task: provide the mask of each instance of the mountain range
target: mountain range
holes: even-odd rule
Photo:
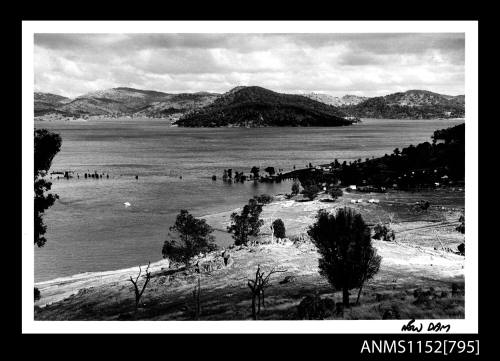
[[[418,119],[465,117],[465,95],[453,96],[445,95],[423,90],[411,90],[378,97],[364,97],[353,95],[337,97],[319,93],[293,94],[286,94],[275,92],[258,86],[238,86],[223,94],[204,92],[174,94],[155,91],[121,87],[88,93],[74,98],[69,98],[55,94],[38,92],[34,93],[34,113],[43,120],[47,115],[75,118],[94,116],[116,117],[127,116],[162,118],[170,118],[181,126],[257,126],[280,125],[301,126],[324,125],[341,125],[350,124],[361,118]]]

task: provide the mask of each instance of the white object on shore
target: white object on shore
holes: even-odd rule
[[[129,207],[132,205],[128,202],[127,202],[122,203],[126,206],[124,207]]]

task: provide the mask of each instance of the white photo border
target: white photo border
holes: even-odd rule
[[[41,33],[465,33],[465,71],[466,123],[465,200],[467,217],[466,237],[467,241],[467,254],[464,272],[465,278],[465,319],[428,320],[452,325],[449,333],[478,333],[478,44],[478,21],[472,21],[22,21],[22,333],[346,333],[371,333],[375,334],[400,333],[405,320],[333,320],[311,321],[102,321],[35,321],[33,303],[34,267],[34,247],[32,242],[34,229],[33,208],[33,148],[34,110],[33,98],[34,86],[34,33]]]

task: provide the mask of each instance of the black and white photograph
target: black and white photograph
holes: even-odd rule
[[[287,332],[399,332],[407,328],[439,324],[448,332],[477,332],[477,233],[477,22],[323,22],[317,23],[179,22],[96,22],[74,23],[40,22],[23,24],[23,206],[23,283],[23,322],[30,331],[51,327],[51,321],[63,321],[78,329],[71,321],[118,321],[99,323],[99,331],[131,327],[135,330],[193,332],[265,330]],[[138,325],[134,321],[165,321]],[[355,323],[350,320],[379,322]]]

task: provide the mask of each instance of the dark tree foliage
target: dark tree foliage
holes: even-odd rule
[[[55,194],[47,193],[51,188],[51,183],[43,178],[50,168],[53,159],[60,149],[62,141],[60,136],[45,129],[37,129],[34,133],[34,222],[34,242],[38,247],[42,247],[46,242],[44,235],[46,232],[46,226],[43,221],[43,215],[46,210],[53,205],[58,196]]]
[[[278,219],[274,220],[272,225],[273,229],[273,233],[276,238],[280,238],[281,239],[286,237],[286,231],[284,223],[281,219]]]
[[[260,215],[262,212],[262,204],[260,204],[254,199],[250,199],[247,205],[244,206],[240,214],[235,212],[231,214],[231,225],[227,228],[228,232],[232,233],[232,236],[235,241],[235,245],[243,245],[248,243],[250,237],[257,237],[264,222],[260,219]]]
[[[457,247],[459,254],[465,256],[465,243],[462,243],[457,246]]]
[[[378,240],[389,241],[394,241],[395,239],[395,235],[394,231],[387,226],[382,224],[376,224],[374,227],[374,234],[373,238]]]
[[[259,167],[253,166],[250,171],[250,173],[252,173],[254,177],[254,178],[258,178],[259,177],[259,173],[260,171]]]
[[[459,221],[460,223],[456,228],[457,231],[463,234],[465,234],[465,217],[466,216],[462,215],[459,217]]]
[[[292,185],[291,190],[292,195],[296,195],[299,194],[300,188],[300,183],[299,181],[295,179]]]
[[[163,257],[188,264],[190,259],[197,254],[213,251],[218,247],[213,243],[215,239],[212,233],[214,229],[207,224],[205,219],[198,219],[194,217],[186,210],[181,210],[175,221],[174,225],[170,227],[170,231],[176,232],[180,241],[174,240],[169,240],[165,241],[162,250]]]
[[[326,277],[335,290],[343,290],[343,307],[349,307],[349,289],[360,288],[360,293],[364,283],[372,278],[379,271],[381,257],[376,254],[376,250],[372,247],[369,227],[365,223],[360,214],[349,208],[341,208],[334,214],[330,214],[324,210],[320,210],[316,217],[316,222],[309,228],[308,233],[320,253],[319,266],[320,274]]]
[[[434,132],[433,143],[426,142],[418,144],[417,146],[411,145],[401,150],[396,148],[391,155],[367,160],[362,162],[343,163],[336,167],[331,176],[340,179],[343,185],[366,183],[378,187],[392,187],[395,183],[399,189],[411,189],[421,187],[434,187],[435,183],[444,184],[451,182],[463,182],[465,173],[465,124],[452,127]],[[301,182],[314,179],[324,173],[318,172],[312,172],[302,176]],[[436,143],[441,139],[445,141],[442,143]]]
[[[266,167],[265,170],[270,176],[273,176],[275,173],[275,168],[273,167]]]
[[[340,126],[352,124],[353,120],[346,119],[347,114],[332,106],[298,95],[277,93],[260,87],[252,86],[229,92],[209,105],[185,114],[175,123],[180,126],[191,127],[213,127],[226,126],[230,124],[253,127],[266,126]]]
[[[333,187],[328,190],[328,193],[332,199],[336,200],[337,198],[342,196],[343,194],[343,190],[337,187]]]
[[[307,184],[309,185],[304,185],[302,192],[303,195],[311,200],[313,200],[322,189],[316,184]]]
[[[41,296],[41,294],[38,288],[35,287],[34,290],[34,300],[35,302],[39,300],[40,300]]]

